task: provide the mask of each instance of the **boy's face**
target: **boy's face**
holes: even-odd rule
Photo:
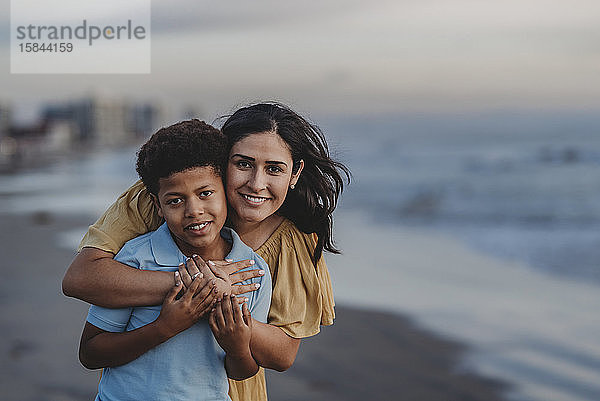
[[[194,168],[173,174],[167,178],[160,178],[157,204],[159,215],[165,219],[177,245],[184,254],[189,255],[196,253],[203,257],[215,257],[211,255],[221,239],[220,231],[226,221],[227,207],[225,193],[221,177],[209,166]]]

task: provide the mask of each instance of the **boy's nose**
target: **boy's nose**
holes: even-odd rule
[[[204,208],[201,202],[197,200],[190,200],[192,201],[188,201],[186,209],[186,216],[191,217],[193,217],[204,214]]]

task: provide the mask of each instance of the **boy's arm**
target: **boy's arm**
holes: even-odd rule
[[[217,341],[226,354],[225,359],[225,367],[228,377],[235,380],[243,380],[255,375],[258,371],[258,366],[250,351],[250,340],[252,328],[252,319],[246,303],[243,304],[241,311],[235,296],[231,295],[218,302],[209,318],[209,325]]]
[[[132,331],[117,333],[104,331],[88,322],[86,322],[81,338],[79,352],[79,359],[82,365],[89,369],[95,369],[120,366],[133,361],[146,352],[172,337],[161,331],[156,321]]]
[[[83,366],[90,369],[119,366],[131,362],[146,352],[186,329],[198,321],[214,305],[214,280],[207,278],[195,280],[178,301],[176,297],[182,288],[181,281],[177,281],[165,298],[159,317],[154,322],[134,330],[125,332],[108,332],[86,322],[80,341],[79,358]]]

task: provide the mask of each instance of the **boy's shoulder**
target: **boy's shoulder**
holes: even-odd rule
[[[160,266],[170,267],[175,266],[181,261],[180,254],[168,230],[165,223],[156,230],[147,233],[132,239],[127,242],[115,257],[116,260],[134,267],[144,266],[144,269],[153,270],[161,270]]]
[[[116,256],[117,257],[126,253],[134,253],[139,251],[150,247],[151,236],[156,232],[152,231],[134,238],[126,242]]]
[[[226,257],[227,259],[231,259],[237,261],[248,259],[253,260],[264,263],[266,266],[266,262],[250,247],[244,243],[236,232],[231,228],[227,227],[223,227],[221,234],[225,239],[230,241],[232,245],[232,249]]]

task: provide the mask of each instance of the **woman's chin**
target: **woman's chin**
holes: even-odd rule
[[[268,222],[273,219],[281,219],[278,215],[274,213],[271,214],[267,213],[260,213],[256,211],[251,213],[238,214],[239,218],[239,222],[245,224],[253,224],[264,223]]]

